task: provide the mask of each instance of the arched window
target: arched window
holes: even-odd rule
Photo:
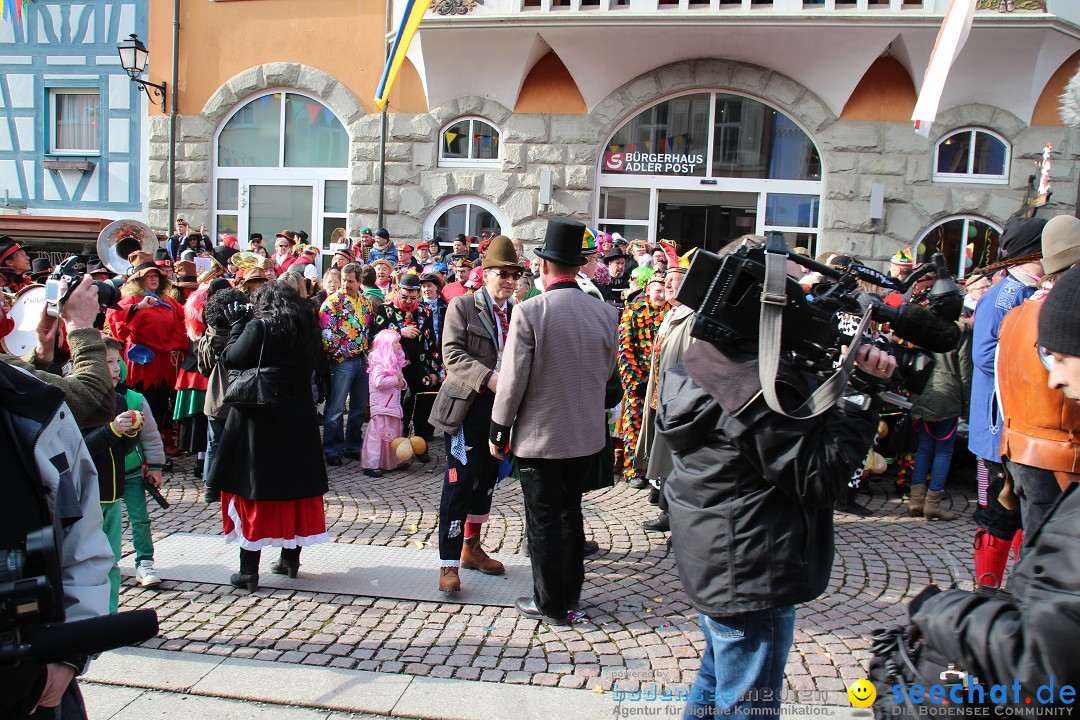
[[[698,90],[670,97],[637,111],[617,128],[600,152],[596,212],[598,228],[651,242],[663,238],[676,239],[681,253],[697,247],[715,251],[731,240],[748,233],[782,232],[790,243],[815,251],[819,232],[823,169],[821,155],[810,135],[791,117],[766,102],[732,92]]]
[[[491,203],[475,197],[458,197],[445,200],[432,210],[424,224],[424,236],[429,242],[439,238],[444,248],[460,233],[475,239],[484,233],[499,235],[504,234],[509,230],[509,225],[500,211]]]
[[[973,216],[963,216],[944,219],[933,226],[920,239],[916,249],[916,262],[929,262],[934,252],[940,252],[945,256],[949,269],[959,278],[969,275],[975,270],[993,263],[996,256],[1001,229],[986,219]]]
[[[327,250],[333,229],[346,226],[348,185],[349,137],[342,123],[332,111],[317,100],[293,91],[267,92],[239,106],[219,130],[215,150],[215,229],[218,234],[225,232],[236,234],[244,247],[251,233],[261,233],[270,248],[274,234],[284,229],[303,230],[309,234],[308,243]]]
[[[500,167],[500,132],[494,125],[484,119],[476,117],[456,119],[440,131],[440,142],[439,165],[443,167],[469,167],[496,168]]]
[[[948,134],[941,138],[935,147],[934,171],[933,180],[939,182],[991,183],[1004,184],[1008,182],[1010,151],[1009,143],[1001,136],[991,131],[977,128],[965,128]]]

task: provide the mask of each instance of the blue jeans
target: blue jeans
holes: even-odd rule
[[[366,369],[366,360],[362,357],[347,359],[334,365],[331,370],[330,390],[324,410],[323,454],[328,457],[340,456],[344,452],[360,454],[363,438],[362,429],[368,406],[368,375]],[[349,406],[347,426],[344,418],[346,399],[348,399]]]
[[[684,708],[684,718],[731,716],[779,717],[785,666],[793,642],[795,615],[794,605],[717,618],[699,615],[706,643],[699,670]]]
[[[952,457],[958,423],[956,418],[937,421],[918,421],[918,446],[915,456],[912,477],[912,485],[925,484],[928,471],[930,474],[929,491],[936,492],[944,490]]]

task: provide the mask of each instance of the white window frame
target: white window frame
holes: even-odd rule
[[[503,213],[492,203],[476,196],[456,196],[445,199],[436,205],[429,213],[425,219],[423,226],[423,240],[433,242],[435,233],[434,228],[436,222],[444,213],[453,208],[461,205],[476,206],[489,213],[497,220],[504,235],[509,236],[510,224]],[[466,211],[466,230],[471,223],[472,213],[471,209]],[[443,243],[446,247],[452,242],[453,238],[444,236]],[[470,247],[477,247],[479,244],[473,243]]]
[[[502,135],[501,130],[496,124],[481,116],[460,116],[445,124],[440,130],[438,135],[439,153],[438,166],[448,168],[500,169],[502,165],[501,157],[502,145]],[[469,144],[469,158],[450,158],[444,157],[445,148],[444,133],[451,127],[463,121],[470,121]],[[473,157],[475,150],[475,135],[474,126],[475,122],[482,122],[491,128],[498,136],[498,153],[496,159],[478,159]]]
[[[263,96],[278,93],[300,96],[318,103],[329,110],[348,133],[348,128],[340,116],[321,99],[307,92],[291,88],[273,88],[238,101],[234,110],[222,120],[215,132],[212,150],[212,174],[210,207],[212,214],[212,228],[216,234],[219,216],[237,216],[238,238],[242,247],[247,248],[249,231],[249,199],[245,191],[245,186],[265,184],[296,185],[315,183],[316,190],[313,196],[313,227],[304,229],[309,232],[309,244],[319,247],[324,256],[332,253],[323,245],[322,230],[324,218],[348,218],[348,201],[350,189],[350,164],[343,167],[285,167],[285,102],[280,103],[278,165],[269,167],[234,166],[224,167],[218,165],[220,135],[232,118],[251,102]],[[346,181],[346,212],[324,212],[325,182],[329,180]],[[217,206],[218,183],[219,179],[236,179],[239,183],[238,210],[219,210]],[[264,245],[271,239],[264,237]]]
[[[944,135],[935,143],[933,161],[932,182],[957,183],[994,184],[1008,184],[1011,159],[1011,143],[998,133],[983,127],[963,127],[950,132]],[[975,158],[975,137],[976,133],[983,133],[1002,143],[1005,149],[1004,162],[1004,174],[976,174],[972,172]],[[972,137],[968,153],[968,171],[963,173],[947,173],[937,171],[938,165],[940,148],[948,139],[964,133],[971,133]]]
[[[971,221],[979,222],[990,227],[999,233],[999,243],[1000,236],[1003,232],[1003,227],[987,218],[982,216],[970,214],[958,214],[939,219],[922,232],[914,244],[916,260],[918,256],[918,247],[923,244],[926,237],[937,228],[947,223],[958,220],[964,220],[962,236],[966,240],[962,243],[961,258],[966,255],[966,241]],[[957,279],[963,279],[967,273],[963,262],[959,262],[960,267],[948,269],[955,273]]]
[[[638,107],[623,117],[602,144],[597,162],[593,209],[594,227],[620,224],[633,224],[648,228],[648,243],[657,242],[657,227],[658,191],[663,190],[700,190],[743,193],[750,192],[758,193],[758,200],[755,233],[760,234],[773,230],[787,231],[815,235],[815,247],[820,234],[821,214],[824,208],[824,179],[827,172],[826,159],[812,133],[791,113],[757,96],[725,88],[696,88],[670,94]],[[783,114],[805,133],[814,145],[821,162],[821,177],[816,180],[789,180],[758,178],[712,177],[712,159],[714,139],[716,94],[737,95],[758,102]],[[681,96],[703,93],[710,94],[709,134],[706,152],[706,177],[694,176],[606,173],[603,166],[604,151],[627,122],[651,107]],[[818,227],[809,228],[765,225],[765,209],[766,195],[771,193],[819,196]],[[609,218],[601,215],[601,188],[630,188],[650,191],[650,216],[648,221]]]
[[[102,137],[102,124],[101,119],[109,117],[107,111],[101,107],[101,90],[96,87],[48,87],[47,94],[49,120],[47,132],[48,136],[48,155],[57,156],[97,157],[101,155]],[[99,126],[97,134],[97,148],[92,150],[68,149],[57,148],[57,123],[58,119],[57,104],[57,98],[61,95],[94,95],[98,98],[99,118]]]

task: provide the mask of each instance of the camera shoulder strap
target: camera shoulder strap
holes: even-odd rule
[[[775,412],[793,419],[808,419],[818,416],[833,406],[844,391],[854,363],[855,352],[863,338],[863,334],[870,320],[870,309],[865,313],[855,334],[847,356],[834,373],[807,398],[800,406],[790,413],[783,409],[776,392],[776,379],[779,368],[781,346],[783,311],[788,302],[786,292],[786,252],[765,251],[765,281],[761,299],[761,307],[759,321],[759,377],[763,395],[769,408]]]

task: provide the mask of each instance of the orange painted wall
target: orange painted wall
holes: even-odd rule
[[[183,115],[197,115],[211,95],[232,76],[257,65],[274,62],[298,62],[320,69],[346,85],[358,98],[368,113],[377,111],[372,100],[383,68],[384,3],[373,0],[255,0],[224,2],[201,0],[181,0],[178,76],[178,112]],[[151,52],[151,81],[168,81],[171,73],[172,3],[159,0],[150,3],[148,46]],[[390,112],[422,112],[427,110],[423,89],[415,69],[407,60],[390,95]]]
[[[868,69],[850,96],[840,117],[841,120],[868,121],[909,122],[917,99],[917,95],[912,81],[906,70],[898,61],[891,57],[879,57]]]
[[[1059,113],[1059,98],[1063,93],[1068,82],[1080,66],[1080,51],[1070,57],[1051,77],[1047,82],[1035,106],[1031,122],[1031,126],[1063,126]]]
[[[586,104],[570,73],[556,53],[550,51],[534,65],[523,83],[514,112],[519,113],[584,114],[588,111]]]

